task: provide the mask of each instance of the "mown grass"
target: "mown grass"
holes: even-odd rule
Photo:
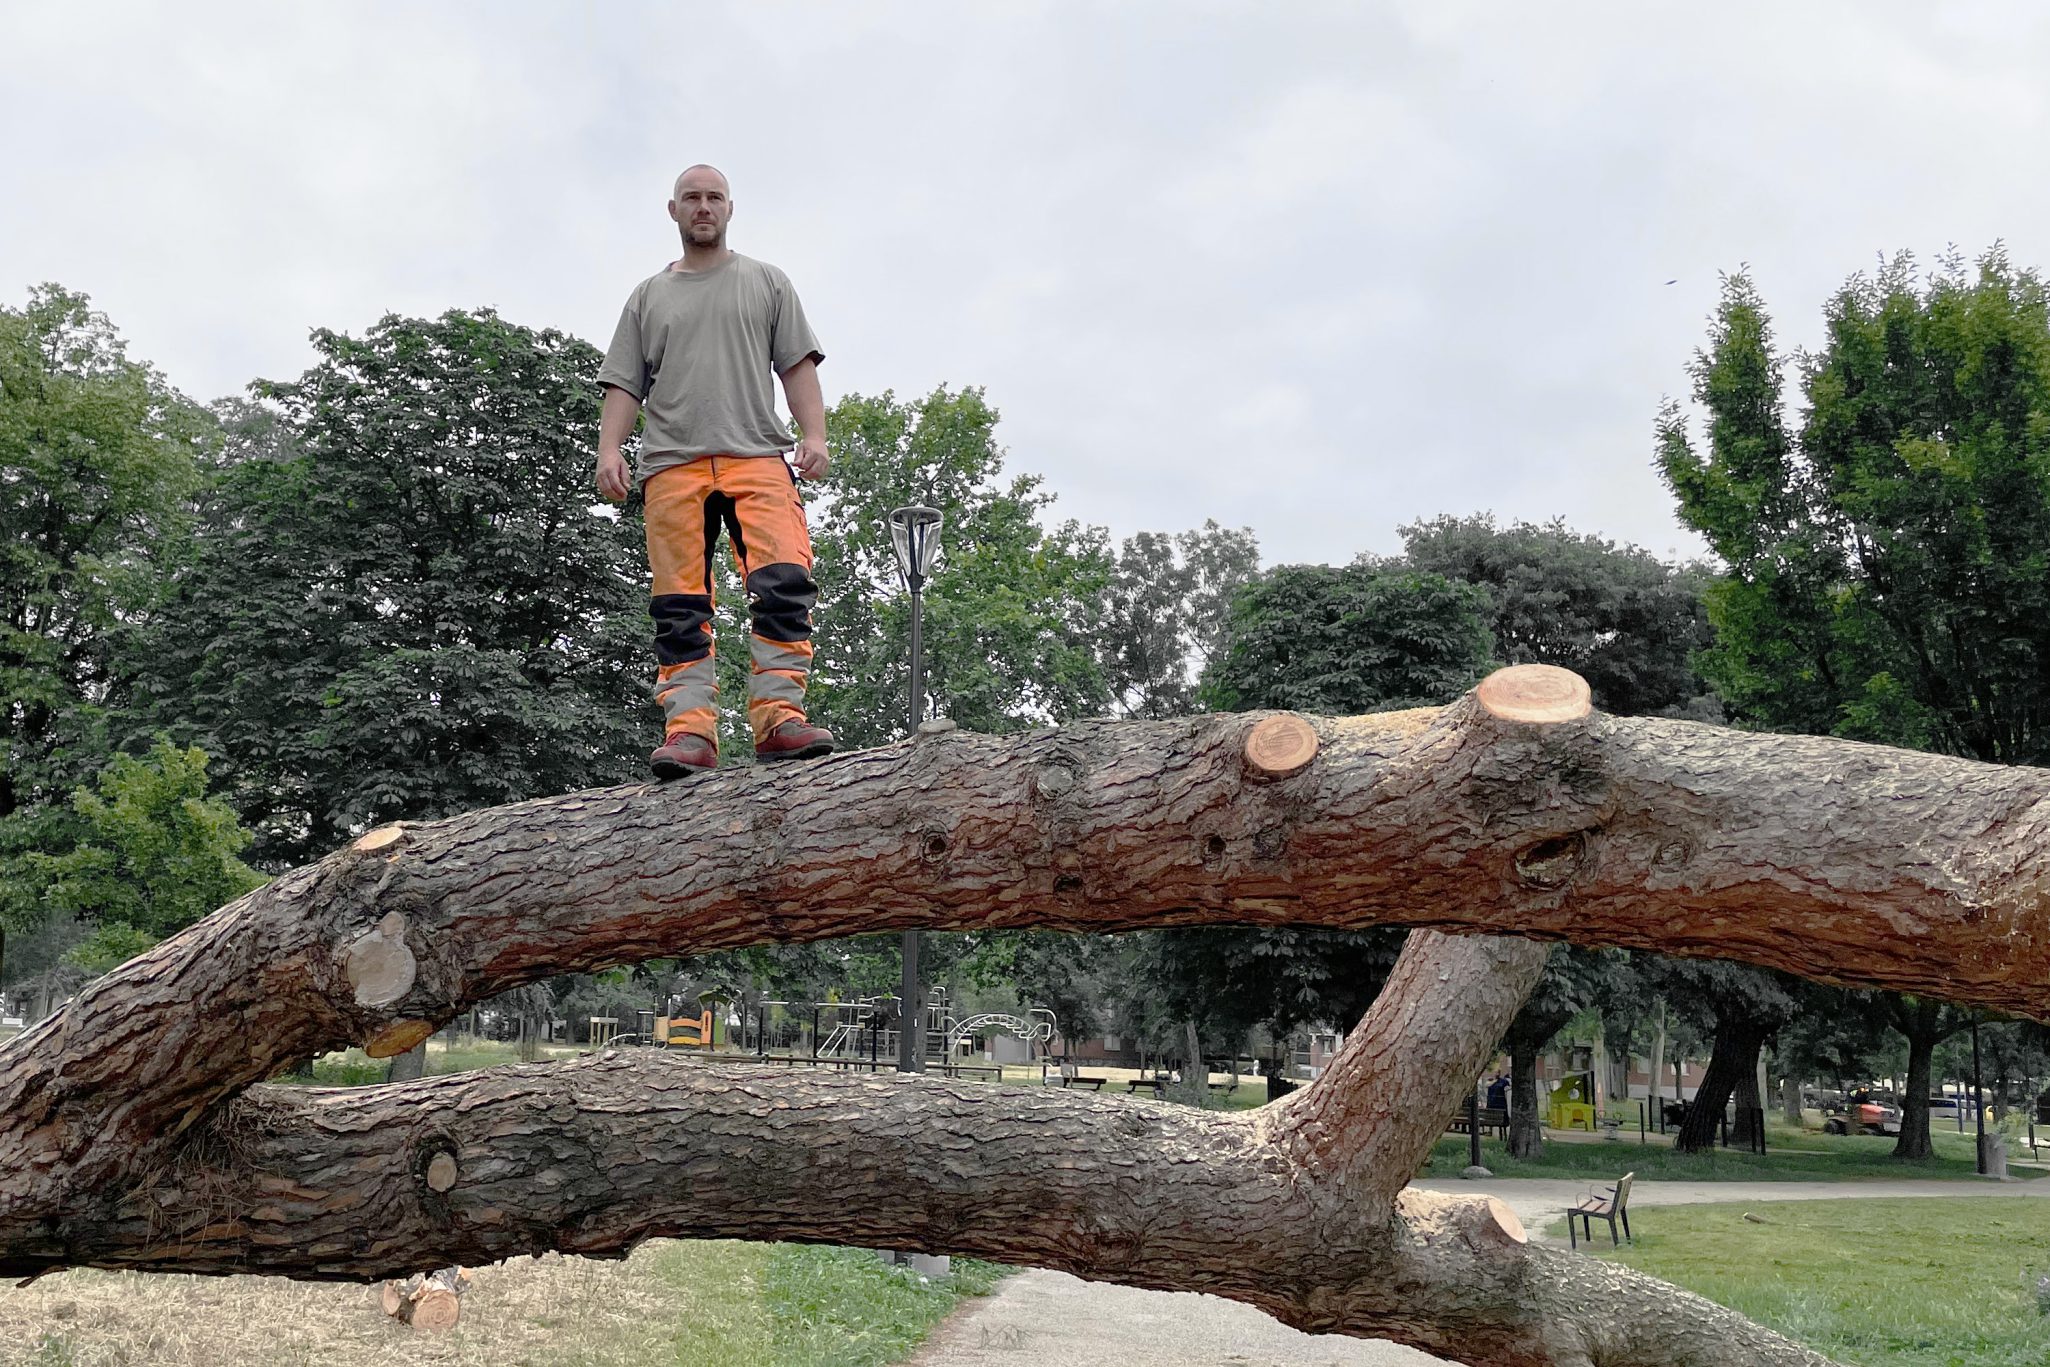
[[[2050,1318],[2037,1309],[2031,1289],[2036,1278],[2050,1272],[2050,1206],[2033,1199],[1964,1197],[1772,1202],[1747,1212],[1741,1204],[1648,1208],[1633,1222],[1638,1242],[1613,1251],[1603,1238],[1593,1255],[1632,1266],[1730,1307],[1840,1361],[1867,1367],[2041,1367],[2050,1362]]]
[[[1894,1138],[1876,1136],[1838,1136],[1769,1128],[1767,1154],[1721,1149],[1698,1155],[1679,1154],[1666,1142],[1637,1143],[1634,1133],[1617,1142],[1585,1141],[1548,1137],[1542,1159],[1527,1162],[1510,1157],[1502,1140],[1487,1137],[1482,1144],[1482,1164],[1501,1177],[1612,1180],[1623,1171],[1634,1171],[1640,1179],[1695,1181],[1847,1181],[1949,1179],[1977,1181],[1974,1135],[1932,1132],[1933,1158],[1915,1162],[1893,1158]],[[1434,1148],[1429,1172],[1438,1175],[1457,1173],[1469,1160],[1469,1140],[1463,1136],[1446,1136]],[[2044,1168],[2011,1166],[2010,1174],[2025,1180],[2046,1177]]]

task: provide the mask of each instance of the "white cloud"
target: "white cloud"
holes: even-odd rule
[[[1263,6],[1163,2],[1114,6],[361,4],[349,7],[17,6],[0,100],[0,298],[47,278],[87,291],[176,383],[207,398],[304,366],[309,328],[359,329],[384,312],[481,305],[603,342],[627,288],[674,253],[662,197],[681,164],[708,159],[734,177],[737,246],[791,272],[827,345],[829,389],[915,393],[941,382],[987,386],[1016,466],[1046,474],[1061,513],[1132,530],[1251,524],[1274,560],[1335,560],[1394,547],[1403,520],[1487,508],[1691,553],[1649,465],[1651,421],[1661,393],[1681,391],[1722,271],[1750,262],[1789,342],[1813,341],[1820,299],[1883,250],[2008,242],[2017,261],[2050,264],[2048,18],[2016,6],[1872,4],[1657,6],[1428,4]]]

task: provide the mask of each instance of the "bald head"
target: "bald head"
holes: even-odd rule
[[[730,185],[723,173],[716,168],[706,164],[694,164],[679,174],[673,184],[672,199],[679,197],[688,180],[694,183],[714,184],[730,197]]]
[[[677,225],[688,260],[711,264],[724,257],[727,225],[734,210],[726,177],[715,167],[698,163],[686,169],[676,179],[668,206],[669,215]]]

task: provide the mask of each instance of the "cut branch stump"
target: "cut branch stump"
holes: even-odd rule
[[[415,1274],[408,1278],[386,1280],[381,1288],[380,1303],[386,1314],[424,1332],[442,1332],[455,1327],[460,1318],[460,1300],[470,1287],[471,1275],[468,1269],[452,1266],[427,1273]]]

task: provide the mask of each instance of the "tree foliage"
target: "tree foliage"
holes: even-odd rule
[[[361,337],[316,331],[317,362],[296,381],[257,384],[261,408],[232,411],[229,456],[201,504],[196,561],[175,580],[175,599],[147,640],[132,703],[136,724],[202,743],[269,862],[303,861],[374,822],[432,816],[624,779],[639,772],[653,731],[645,581],[638,527],[591,505],[589,436],[598,406],[596,350],[559,332],[518,327],[487,310],[426,320],[386,317]]]
[[[25,861],[27,880],[48,910],[72,915],[104,928],[124,927],[153,944],[265,881],[238,858],[250,840],[226,802],[208,795],[207,757],[198,749],[181,749],[159,740],[144,757],[115,754],[92,786],[76,790],[71,803],[78,825],[75,844],[60,853],[35,853]]]
[[[1101,713],[1109,701],[1103,672],[1091,647],[1112,562],[1099,534],[1070,521],[1048,530],[1037,520],[1052,501],[1036,476],[1003,477],[1004,453],[996,441],[997,413],[978,388],[940,389],[916,400],[848,395],[827,414],[835,464],[811,521],[820,596],[809,707],[850,746],[869,746],[903,735],[907,728],[909,604],[891,549],[886,517],[893,508],[921,503],[943,512],[942,564],[923,594],[929,712],[977,731],[1002,732]]]
[[[1707,346],[1693,362],[1694,397],[1706,415],[1706,448],[1698,450],[1682,407],[1669,401],[1658,423],[1658,460],[1686,522],[1704,535],[1727,568],[1708,593],[1716,644],[1702,654],[1702,667],[1744,722],[1768,728],[1842,736],[2004,763],[2043,764],[2050,753],[2050,357],[2050,302],[2035,272],[2016,270],[1997,247],[1970,269],[1953,256],[1925,277],[1905,253],[1847,281],[1825,306],[1825,343],[1796,367],[1806,407],[1797,427],[1784,411],[1786,367],[1761,296],[1746,274],[1728,278]],[[1898,1001],[1884,1015],[1910,1044],[1900,1155],[1928,1154],[1927,1098],[1930,1051],[1964,1021],[1932,1002]]]
[[[1111,707],[1118,715],[1155,719],[1184,715],[1199,710],[1198,685],[1205,667],[1223,651],[1228,635],[1233,597],[1258,573],[1258,544],[1250,529],[1225,529],[1212,519],[1199,529],[1172,534],[1143,531],[1121,543],[1106,592],[1097,653],[1107,678]]]
[[[1232,602],[1229,643],[1206,682],[1207,699],[1219,709],[1284,708],[1331,716],[1444,702],[1466,690],[1488,671],[1494,653],[1488,623],[1492,604],[1484,589],[1439,575],[1368,562],[1344,567],[1294,566],[1276,568],[1247,585]]]
[[[1925,279],[1905,254],[1847,282],[1825,308],[1826,342],[1798,365],[1807,408],[1797,432],[1782,409],[1785,366],[1761,298],[1745,274],[1729,278],[1709,341],[1694,363],[1695,397],[1707,414],[1707,448],[1698,451],[1680,406],[1669,402],[1658,425],[1659,461],[1686,522],[1704,535],[1728,568],[1708,597],[1717,637],[1702,666],[1743,719],[1758,725],[1924,748],[1993,762],[2043,764],[2050,753],[2050,308],[2039,276],[2013,267],[1997,248],[1969,272],[1953,257]]]
[[[1596,707],[1618,716],[1683,715],[1720,721],[1722,710],[1695,669],[1693,657],[1711,641],[1702,593],[1709,576],[1706,567],[1668,564],[1641,548],[1571,531],[1560,521],[1498,526],[1492,516],[1444,516],[1403,526],[1404,561],[1413,569],[1486,588],[1492,607],[1487,620],[1495,657],[1503,664],[1543,663],[1573,670],[1588,681]]]
[[[100,724],[115,672],[112,643],[117,625],[134,620],[156,601],[166,560],[180,543],[185,506],[212,436],[207,414],[171,389],[155,369],[131,359],[107,317],[91,310],[87,298],[52,285],[34,290],[24,310],[0,308],[0,609],[0,809],[2,819],[40,801],[64,801],[71,787],[98,767],[105,743]]]

